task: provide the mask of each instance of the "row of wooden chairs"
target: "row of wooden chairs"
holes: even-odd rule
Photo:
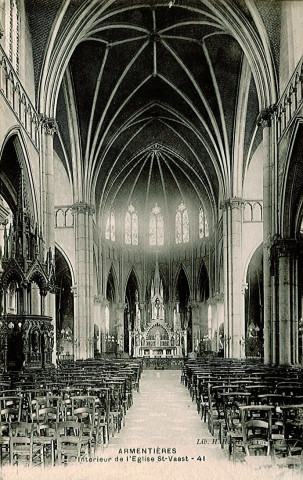
[[[59,422],[42,424],[37,425],[29,422],[13,422],[9,424],[9,436],[2,436],[1,445],[1,459],[4,451],[9,455],[10,464],[13,466],[25,460],[29,466],[36,465],[46,465],[48,457],[51,456],[51,465],[53,466],[57,463],[65,463],[71,459],[79,459],[85,455],[92,455],[93,441],[93,428],[92,424],[71,420]]]
[[[259,364],[255,362],[221,359],[209,361],[191,361],[186,363],[182,372],[181,380],[187,387],[193,401],[196,401],[197,409],[212,435],[217,435],[222,448],[227,444],[229,458],[236,459],[253,455],[261,455],[270,456],[273,462],[281,458],[287,458],[290,466],[293,461],[302,467],[303,451],[303,379],[302,370],[297,368],[277,369]]]
[[[88,451],[90,452],[97,448],[106,446],[111,438],[125,423],[126,412],[133,402],[133,390],[139,391],[139,383],[143,362],[127,360],[123,361],[82,361],[62,366],[47,372],[28,371],[2,378],[0,386],[0,426],[1,430],[0,443],[1,461],[6,458],[13,464],[25,457],[30,464],[40,458],[40,463],[44,464],[46,457],[54,466],[56,458],[59,463],[76,458]],[[64,425],[67,429],[64,435],[59,434]],[[69,437],[64,445],[62,437]],[[21,456],[21,450],[27,453]]]

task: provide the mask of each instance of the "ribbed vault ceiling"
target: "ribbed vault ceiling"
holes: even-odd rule
[[[262,106],[251,59],[247,55],[247,50],[229,27],[224,15],[237,18],[234,25],[242,25],[244,31],[258,45],[262,45],[259,26],[255,24],[248,4],[254,2],[242,2],[189,0],[161,1],[156,2],[117,0],[99,13],[94,2],[72,2],[64,17],[67,24],[77,23],[77,33],[70,48],[70,58],[62,80],[58,97],[56,113],[60,134],[54,145],[63,160],[73,183],[75,196],[95,202],[98,209],[106,209],[115,201],[124,198],[126,202],[137,200],[146,205],[158,195],[163,196],[163,203],[182,198],[192,198],[194,202],[204,203],[214,219],[220,199],[225,196],[240,195],[245,169],[260,139],[256,132],[256,118]],[[66,31],[62,20],[58,33],[58,46]],[[87,4],[87,15],[78,21]]]

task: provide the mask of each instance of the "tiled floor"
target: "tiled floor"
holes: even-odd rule
[[[299,479],[303,478],[297,472],[270,466],[259,457],[243,464],[234,464],[227,459],[227,452],[214,443],[207,429],[207,425],[202,422],[197,412],[195,402],[191,401],[187,388],[180,383],[180,372],[176,370],[168,370],[160,371],[148,370],[142,373],[139,393],[134,392],[134,405],[127,411],[125,427],[110,440],[110,445],[102,452],[97,452],[93,458],[87,458],[85,462],[43,471],[35,469],[33,473],[24,467],[17,472],[9,468],[3,472],[3,480],[12,480],[16,478],[26,480],[37,476],[41,480],[47,479],[56,480],[67,479],[112,480],[196,480],[200,479],[211,480],[244,480]]]

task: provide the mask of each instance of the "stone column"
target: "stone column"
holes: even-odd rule
[[[291,299],[290,292],[290,261],[289,252],[285,251],[280,253],[278,262],[279,274],[279,365],[291,365],[291,336],[290,303]]]
[[[75,297],[74,322],[75,351],[75,359],[93,358],[93,321],[94,317],[93,312],[93,221],[94,207],[84,202],[80,202],[73,205],[75,232],[76,271],[77,285],[77,297]]]
[[[57,124],[55,119],[41,115],[40,118],[41,129],[40,156],[41,161],[40,166],[40,174],[41,190],[40,203],[41,225],[42,233],[45,244],[45,249],[51,256],[53,263],[55,256],[55,216],[54,207],[54,170],[53,147],[53,137],[57,130]],[[53,319],[54,335],[53,362],[56,362],[57,335],[56,328],[55,299],[55,295],[49,292],[45,299],[45,315],[49,316]]]
[[[193,352],[196,352],[200,341],[200,310],[200,306],[199,302],[192,302],[188,305],[191,307],[192,315],[192,345],[187,347]]]
[[[296,272],[297,257],[301,248],[301,243],[293,239],[277,239],[273,245],[272,252],[275,257],[276,273],[278,276],[278,328],[279,342],[278,346],[279,350],[279,354],[278,361],[279,365],[290,365],[298,361],[298,308],[297,301],[293,300],[298,296],[297,287]]]
[[[224,323],[224,313],[223,294],[217,293],[215,295],[209,298],[208,302],[211,307],[211,314],[212,330],[213,334],[212,339],[212,351],[218,352],[220,348],[220,344],[219,329],[221,323]],[[216,339],[214,336],[214,332],[216,332]]]
[[[118,344],[117,348],[117,352],[123,352],[124,350],[124,312],[127,306],[127,304],[123,303],[119,303],[116,307],[116,324],[117,340]],[[137,307],[137,301],[136,303],[136,309]],[[135,320],[137,323],[137,318]]]
[[[220,342],[221,341],[224,345],[224,338],[222,338],[220,339],[220,327],[223,323],[224,326],[224,295],[220,293],[219,295],[218,293],[217,310],[217,324],[218,328],[217,343],[217,351],[219,351],[221,347]]]
[[[269,364],[273,363],[273,335],[272,300],[274,296],[272,289],[269,250],[271,244],[273,232],[273,190],[272,167],[274,163],[275,152],[274,151],[276,129],[271,127],[273,126],[274,114],[277,109],[273,106],[262,111],[259,116],[258,123],[263,129],[263,268],[264,310],[264,363]]]
[[[98,326],[99,332],[99,338],[97,342],[97,348],[101,354],[102,350],[102,311],[101,307],[102,301],[102,296],[96,295],[94,297],[94,324]]]
[[[141,324],[141,329],[142,327],[144,328],[146,323],[145,318],[145,303],[140,303],[139,306],[140,310]]]
[[[292,292],[292,304],[293,308],[292,319],[293,319],[292,326],[292,339],[293,347],[292,354],[293,352],[292,364],[298,364],[299,362],[299,304],[299,300],[298,277],[298,260],[297,256],[293,259],[292,278],[292,283],[293,287]]]
[[[224,285],[224,309],[225,318],[224,322],[225,340],[225,356],[233,358],[241,358],[242,354],[241,340],[244,335],[243,298],[241,291],[241,249],[242,227],[242,212],[243,200],[237,197],[234,197],[227,200],[220,205],[223,210],[223,227]]]
[[[181,330],[181,319],[180,312],[179,301],[177,301],[175,302],[174,317],[174,321],[173,319],[174,325],[174,331]]]
[[[110,332],[107,330],[106,319],[106,309],[109,309],[109,302],[102,296],[100,296],[100,324],[101,328],[100,335],[100,352],[105,353],[106,353],[106,335]]]

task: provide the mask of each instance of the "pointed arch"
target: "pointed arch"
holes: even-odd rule
[[[11,207],[17,203],[18,184],[10,180],[10,176],[6,172],[4,163],[7,149],[12,149],[16,160],[15,167],[12,163],[12,159],[10,156],[8,170],[12,171],[16,168],[23,168],[24,175],[27,187],[27,194],[30,209],[35,221],[38,221],[37,195],[34,186],[33,176],[30,161],[30,156],[22,130],[18,127],[14,127],[9,130],[2,144],[0,152],[0,175],[3,180],[10,198],[7,200]]]
[[[71,274],[72,284],[73,285],[75,285],[75,272],[72,263],[69,258],[62,246],[55,242],[55,249],[57,249],[60,253],[66,262],[69,268]]]
[[[135,266],[131,266],[131,267],[128,272],[125,279],[124,290],[124,294],[126,291],[127,285],[130,279],[131,278],[135,279],[136,284],[137,286],[139,298],[139,301],[141,301],[142,297],[142,290],[141,285],[139,280],[139,276],[136,270]]]
[[[281,236],[293,238],[298,234],[298,227],[300,224],[299,218],[302,213],[302,197],[301,193],[303,188],[303,164],[302,160],[303,152],[303,123],[302,119],[296,122],[293,128],[286,158],[285,166],[282,174],[280,204],[280,228]]]
[[[245,298],[245,335],[246,339],[245,348],[247,356],[261,356],[263,341],[264,341],[263,334],[264,301],[263,286],[263,243],[260,243],[258,247],[254,249],[251,255],[247,266],[245,280],[245,288],[244,292]]]
[[[181,272],[183,272],[185,278],[188,286],[189,296],[190,299],[192,296],[192,286],[191,284],[189,275],[185,266],[181,263],[178,267],[178,268],[175,275],[173,286],[173,292],[177,293],[178,280],[180,276]]]
[[[106,286],[106,297],[109,302],[114,303],[118,301],[118,280],[115,269],[113,264],[111,264],[110,268],[107,275]]]
[[[206,266],[205,262],[202,259],[202,261],[199,268],[198,279],[198,295],[199,301],[201,301],[205,302],[209,299],[210,293],[209,273]]]

